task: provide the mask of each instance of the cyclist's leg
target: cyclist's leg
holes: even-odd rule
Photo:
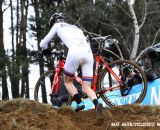
[[[72,97],[76,94],[78,93],[78,92],[73,83],[73,77],[69,76],[68,77],[65,73],[63,76],[64,80],[64,84],[65,84],[67,90]]]
[[[77,70],[79,66],[79,61],[80,61],[78,56],[75,54],[78,53],[74,50],[70,50],[72,51],[69,51],[65,64],[64,69],[64,83],[66,87],[66,88],[69,93],[73,98],[76,102],[78,104],[80,104],[82,102],[81,97],[82,96],[78,94],[78,90],[76,88],[73,83],[73,79],[74,75]],[[84,110],[84,107],[83,108]]]
[[[67,76],[65,73],[64,75],[64,81],[66,88],[68,92],[71,96],[72,98],[73,96],[73,98],[76,102],[77,103],[77,107],[75,109],[76,113],[77,112],[85,108],[85,106],[83,102],[82,101],[81,96],[78,92],[73,83],[73,77]]]
[[[82,89],[85,94],[90,98],[95,106],[96,110],[97,116],[102,116],[102,112],[103,106],[102,104],[98,102],[98,99],[95,92],[91,89],[91,85],[93,74],[93,56],[89,54],[88,55],[85,60],[86,61],[85,63],[81,65],[82,69],[82,76],[83,74],[82,81]]]
[[[95,93],[91,88],[91,82],[89,81],[83,81],[82,84],[82,91],[93,101],[95,99],[97,99],[97,97]]]
[[[93,101],[95,99],[97,99],[97,97],[95,93],[91,88],[91,84],[93,77],[93,56],[89,53],[85,58],[85,62],[81,65],[82,71],[82,91],[86,94],[87,94],[88,97]],[[96,102],[95,107],[97,104]]]

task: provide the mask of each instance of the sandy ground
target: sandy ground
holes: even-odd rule
[[[104,118],[104,122],[97,122],[95,111],[96,110],[82,111],[76,113],[69,107],[63,107],[59,109],[53,109],[51,106],[39,103],[31,100],[23,99],[12,99],[14,100],[4,101],[0,101],[0,130],[160,130],[160,106],[153,107],[153,106],[145,106],[136,105],[116,107],[111,109],[108,108],[103,110]]]

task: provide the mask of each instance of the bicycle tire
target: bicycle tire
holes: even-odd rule
[[[51,85],[55,71],[54,70],[50,70],[46,72],[45,72],[41,75],[37,81],[37,82],[34,89],[34,100],[40,102],[40,103],[44,103],[51,104],[50,99]],[[47,89],[48,87],[48,91]]]
[[[139,66],[135,63],[131,61],[127,60],[118,60],[114,61],[109,64],[110,68],[112,68],[116,74],[120,76],[121,72],[123,67],[130,67],[131,71],[137,72],[135,73],[138,74],[139,78],[142,78],[138,81],[142,81],[132,86],[126,85],[128,87],[120,87],[118,91],[117,87],[115,90],[110,89],[110,91],[104,91],[104,93],[100,93],[100,95],[99,95],[106,104],[110,107],[112,107],[120,105],[136,104],[140,104],[143,100],[146,94],[147,90],[147,85],[148,85],[146,76],[144,72],[143,71],[140,66]],[[109,71],[105,68],[104,68],[101,73],[98,82],[98,90],[101,91],[109,87],[115,87],[112,85],[117,85],[116,80]],[[126,92],[127,88],[129,93],[124,96],[122,93],[125,89]],[[134,99],[133,96],[136,96],[135,99],[135,101],[131,101]],[[140,93],[138,97],[138,94],[138,90],[140,91],[139,94]],[[141,88],[139,87],[137,86],[141,86]],[[110,77],[107,76],[108,74]],[[137,87],[137,88],[135,87],[136,85]],[[128,89],[129,87],[130,89],[130,90]],[[109,79],[110,78],[110,81]]]
[[[37,81],[37,82],[34,89],[34,100],[39,102],[42,103],[52,104],[53,105],[50,100],[51,100],[50,94],[51,92],[51,87],[53,79],[55,72],[54,70],[50,70],[46,72],[41,75]],[[68,99],[63,102],[62,103],[60,106],[63,104],[67,105],[71,105],[73,99],[71,97],[68,93],[67,89],[65,88],[63,80],[61,79],[60,83],[60,87],[58,93],[58,95],[56,95],[56,98],[61,98],[59,97],[63,96],[67,94],[68,95]],[[82,89],[80,84],[75,80],[74,79],[73,83],[76,87],[78,91],[80,94],[81,96],[82,94]],[[60,76],[61,78],[63,77],[61,76]],[[43,94],[42,92],[43,90]],[[49,81],[50,80],[52,81]],[[54,92],[55,94],[55,91]]]

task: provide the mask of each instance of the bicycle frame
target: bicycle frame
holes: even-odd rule
[[[65,62],[64,60],[60,59],[59,62],[58,67],[56,69],[53,81],[52,85],[51,94],[53,94],[54,90],[55,86],[56,88],[56,94],[58,94],[58,92],[60,84],[60,79],[59,75],[62,70],[63,70]],[[58,81],[57,82],[57,80],[58,80]]]
[[[108,63],[107,63],[103,60],[102,56],[96,55],[95,60],[96,64],[95,66],[95,70],[93,78],[93,83],[92,87],[93,91],[94,91],[97,93],[102,93],[102,91],[97,92],[99,91],[96,92],[97,89],[98,72],[101,62],[114,77],[120,85],[121,87],[122,85],[122,84],[121,80],[109,66]],[[65,60],[60,59],[59,61],[58,68],[57,66],[54,78],[52,85],[52,89],[51,93],[52,95],[56,86],[56,95],[57,95],[59,90],[61,77],[59,75],[61,71],[62,73],[63,67],[64,69]],[[74,78],[78,83],[82,84],[82,79],[76,75],[75,74]],[[112,86],[111,88],[109,88],[103,91],[104,92],[109,91],[107,90],[112,90],[113,88]],[[120,86],[115,86],[114,88],[118,88]]]
[[[92,88],[95,92],[97,89],[97,82],[98,78],[97,75],[98,77],[98,72],[100,64],[101,63],[106,67],[108,71],[112,74],[119,84],[122,85],[121,80],[109,66],[107,63],[107,62],[104,61],[102,57],[102,56],[97,55],[95,59],[96,60],[95,73],[94,71],[93,84]],[[106,90],[107,91],[113,89],[113,87]]]

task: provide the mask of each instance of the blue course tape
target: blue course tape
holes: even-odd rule
[[[151,82],[148,82],[148,87],[146,95],[144,99],[141,104],[142,105],[160,105],[160,78],[158,79],[157,79]],[[130,101],[128,102],[132,102],[138,93],[138,90],[139,92],[142,88],[140,83],[139,85],[135,85],[137,86],[132,88],[132,92],[129,94],[131,95],[126,97],[128,98],[115,98],[114,96],[110,96],[112,100],[116,104],[125,104],[123,103]],[[94,107],[93,103],[92,102],[89,98],[85,99],[83,101],[85,105],[85,109],[83,110],[87,110],[95,108]],[[118,93],[119,95],[120,93],[117,89],[116,93],[115,90],[114,93],[110,92],[109,94],[111,95],[115,95],[115,92],[117,97]],[[102,103],[104,107],[108,107],[106,105],[100,97],[98,101]],[[74,108],[75,108],[77,104],[75,103],[77,102],[72,102],[71,106]]]

